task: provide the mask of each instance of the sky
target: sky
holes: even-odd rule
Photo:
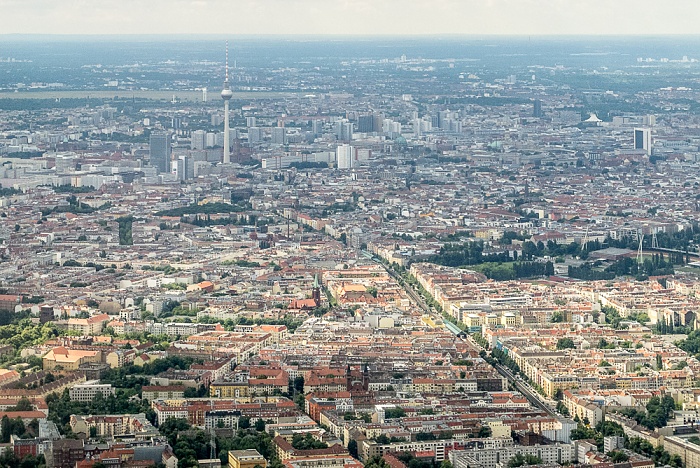
[[[700,0],[387,0],[0,0],[0,10],[4,19],[1,34],[191,34],[242,35],[515,35],[629,35],[700,34]]]

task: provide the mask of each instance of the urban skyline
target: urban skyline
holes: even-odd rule
[[[0,421],[0,467],[7,468],[556,468],[700,468],[700,36],[372,37],[7,36],[0,38]],[[312,2],[257,2],[291,18]],[[222,2],[173,2],[173,12],[197,13]],[[329,9],[361,5],[364,16],[389,6],[350,1]],[[410,4],[383,23],[415,15],[424,5]],[[446,0],[431,4],[433,14],[461,8]],[[139,17],[137,1],[125,1],[129,18]]]

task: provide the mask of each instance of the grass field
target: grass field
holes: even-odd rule
[[[117,98],[124,99],[130,99],[165,100],[169,101],[174,97],[180,101],[201,102],[202,96],[201,91],[169,91],[147,90],[125,91],[120,90],[80,91],[66,91],[49,90],[43,91],[0,92],[0,99],[84,99],[88,98],[109,99]],[[294,97],[300,95],[296,93],[289,93],[268,91],[250,92],[233,92],[233,99],[273,99]],[[217,90],[210,90],[208,98],[209,102],[221,101]]]

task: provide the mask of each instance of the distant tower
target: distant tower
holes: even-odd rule
[[[533,117],[538,118],[542,118],[543,116],[542,108],[542,104],[540,99],[535,99],[533,102]]]
[[[208,91],[206,87],[202,88],[202,102],[207,102],[208,99],[207,92]]]
[[[165,173],[169,171],[171,149],[170,134],[166,132],[155,132],[150,135],[150,165],[156,168],[159,173]]]
[[[365,363],[363,367],[362,374],[362,385],[364,392],[368,391],[368,387],[370,378],[369,373],[369,367],[367,363]]]
[[[634,128],[634,149],[644,150],[647,155],[651,155],[652,151],[652,137],[651,130],[647,128]]]
[[[226,42],[226,54],[225,77],[224,85],[221,96],[224,101],[224,133],[223,164],[230,164],[230,134],[229,111],[229,102],[233,94],[229,86],[228,51],[228,42]]]

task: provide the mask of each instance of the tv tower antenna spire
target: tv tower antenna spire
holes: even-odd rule
[[[229,64],[228,41],[226,41],[226,51],[225,74],[225,78],[222,91],[221,96],[224,101],[224,144],[222,161],[225,165],[230,163],[230,131],[229,102],[233,95],[229,85]]]

